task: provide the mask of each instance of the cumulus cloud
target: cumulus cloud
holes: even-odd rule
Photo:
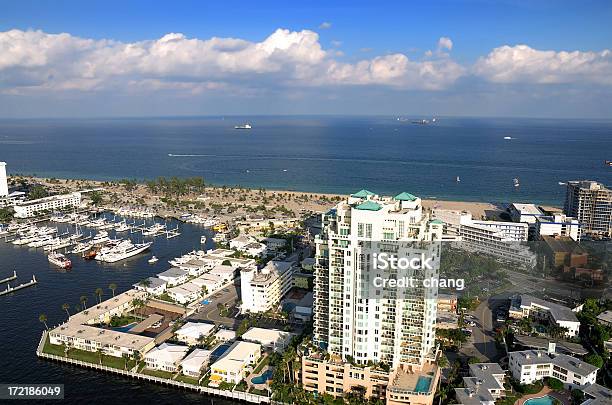
[[[292,87],[320,85],[361,85],[376,84],[407,88],[440,89],[450,84],[463,74],[463,68],[448,58],[431,61],[413,61],[403,54],[387,55],[351,64],[339,62],[333,58],[343,55],[338,50],[323,50],[317,33],[308,30],[296,31],[278,29],[260,43],[234,38],[214,38],[207,39],[189,38],[180,33],[169,33],[158,39],[126,43],[117,41],[84,39],[67,34],[50,34],[39,31],[26,31],[16,30],[0,33],[0,89],[5,92],[21,92],[37,90],[72,90],[93,91],[103,89],[139,89],[160,90],[175,89],[181,91],[201,92],[223,88],[240,87],[279,86]]]
[[[317,27],[320,29],[330,29],[332,27],[332,23],[328,22],[323,22]]]
[[[513,46],[504,46],[493,49],[488,55],[479,59],[473,69],[475,74],[484,78],[489,81],[499,83],[535,83],[539,84],[560,83],[585,83],[612,84],[612,53],[609,49],[600,52],[562,51],[551,51],[537,50],[525,45],[517,45]]]
[[[447,37],[440,37],[438,41],[438,50],[443,50],[445,49],[449,51],[452,50],[453,46],[453,43],[451,39]]]

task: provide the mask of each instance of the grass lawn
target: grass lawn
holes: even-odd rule
[[[255,388],[251,388],[250,393],[256,394],[264,396],[268,396],[268,392],[265,390],[260,390]]]
[[[266,355],[264,359],[260,362],[254,370],[252,374],[256,374],[260,372],[269,362],[270,360],[270,356]]]
[[[243,380],[242,382],[236,385],[234,389],[234,391],[237,391],[246,392],[248,387],[246,383]]]
[[[65,356],[64,347],[65,346],[50,344],[48,336],[47,339],[43,348],[43,352],[48,354],[55,355],[63,357]]]
[[[160,370],[153,370],[145,368],[141,371],[144,375],[145,374],[162,378],[171,379],[172,379],[173,375],[173,373],[168,372]]]
[[[72,359],[96,364],[100,364],[100,355],[96,352],[90,352],[72,348],[69,350],[68,357]],[[119,358],[112,356],[104,355],[102,361],[102,365],[119,369],[125,369],[125,361],[123,358]],[[43,349],[44,353],[65,357],[64,346],[51,344],[48,339]],[[134,360],[128,360],[128,369],[134,366]]]
[[[181,374],[174,380],[178,381],[195,385],[198,385],[198,379]]]

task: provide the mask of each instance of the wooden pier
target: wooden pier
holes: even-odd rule
[[[33,274],[32,280],[26,283],[23,283],[15,287],[10,287],[10,283],[5,290],[0,291],[0,296],[4,295],[9,294],[18,290],[26,288],[30,286],[35,285],[37,284],[37,280]]]
[[[14,271],[12,276],[8,277],[4,279],[0,280],[0,284],[11,281],[16,279],[17,277],[16,271]]]

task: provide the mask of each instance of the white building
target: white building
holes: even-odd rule
[[[504,394],[505,390],[504,386],[505,372],[498,363],[480,363],[469,365],[469,377],[463,377],[464,387],[455,389],[456,398],[461,405],[494,405],[496,400]]]
[[[255,343],[239,341],[234,343],[216,362],[211,365],[211,377],[210,379],[212,383],[223,381],[230,383],[237,384],[244,379],[258,361],[261,356],[261,346]]]
[[[276,251],[284,248],[287,244],[287,240],[280,238],[279,238],[268,237],[263,239],[263,243],[266,245],[268,250],[272,251]]]
[[[375,253],[370,246],[376,246],[392,250],[398,249],[407,250],[411,257],[426,257],[431,260],[431,269],[423,269],[421,277],[426,278],[435,277],[439,270],[440,249],[443,227],[441,221],[431,219],[423,210],[420,198],[405,192],[393,197],[380,197],[367,190],[360,190],[322,216],[322,232],[315,237],[316,255],[314,297],[314,343],[346,361],[350,356],[358,364],[365,364],[370,361],[387,363],[394,368],[402,364],[413,370],[420,369],[427,362],[435,358],[435,329],[437,288],[414,289],[386,288],[378,289],[371,283],[377,276],[392,277],[389,270],[381,271],[374,276],[369,259]],[[414,270],[398,270],[395,277],[408,277],[414,274]],[[425,243],[413,244],[414,240]]]
[[[198,345],[200,337],[206,337],[210,335],[215,328],[215,325],[206,323],[192,322],[187,322],[179,329],[175,332],[175,336],[177,340],[190,345]]]
[[[233,280],[236,273],[237,268],[232,265],[225,265],[221,264],[213,267],[207,274],[219,276],[222,280],[225,283]]]
[[[534,239],[536,222],[539,217],[544,216],[544,214],[537,205],[528,203],[514,203],[509,206],[509,211],[512,221],[522,223],[527,223],[529,227],[529,239]]]
[[[284,350],[290,342],[294,334],[276,329],[268,329],[253,327],[246,332],[241,336],[242,340],[258,343],[263,347],[273,350],[273,351]]]
[[[547,377],[555,378],[563,382],[566,388],[572,389],[586,385],[594,384],[596,379],[598,368],[590,364],[568,355],[554,353],[554,343],[551,343],[551,348],[548,352],[540,350],[531,350],[512,352],[509,353],[509,369],[513,377],[522,384],[529,384]]]
[[[144,359],[147,368],[155,370],[160,370],[168,372],[176,372],[181,361],[185,355],[189,350],[189,346],[184,346],[165,343],[157,347],[156,347],[146,354]]]
[[[567,189],[564,207],[564,214],[571,217],[576,218],[580,222],[582,231],[587,234],[604,235],[612,235],[612,189],[607,188],[604,184],[593,181],[571,181],[567,183]]]
[[[556,214],[551,216],[541,216],[537,218],[535,226],[535,239],[540,240],[542,236],[568,236],[579,243],[581,234],[579,221],[576,218],[568,217],[563,214]]]
[[[232,330],[226,329],[220,329],[220,330],[216,332],[214,336],[216,340],[225,342],[230,341],[232,341],[236,339],[236,332]]]
[[[102,323],[108,324],[114,316],[120,316],[134,309],[134,301],[146,299],[146,292],[131,290],[118,295],[73,315],[63,324],[49,331],[50,344],[64,345],[86,351],[95,352],[102,350],[105,355],[120,357],[124,355],[132,356],[137,352],[142,355],[155,346],[155,339],[147,337],[109,329],[104,329],[93,326]]]
[[[181,285],[169,288],[167,290],[168,295],[177,302],[181,304],[186,304],[191,302],[199,298],[202,294],[202,288],[193,283],[189,282]]]
[[[294,269],[291,262],[270,261],[263,269],[259,270],[252,268],[243,269],[241,272],[241,290],[242,310],[255,313],[268,311],[277,308],[282,298],[292,287],[293,280],[292,277]]]
[[[70,194],[51,196],[29,201],[20,202],[14,206],[15,213],[15,217],[20,218],[30,218],[43,211],[51,211],[68,207],[78,207],[81,203],[81,192],[75,192]]]
[[[512,297],[509,312],[509,317],[517,319],[527,317],[554,322],[559,326],[567,329],[565,335],[568,337],[573,337],[577,335],[579,331],[580,323],[576,316],[575,312],[571,309],[562,305],[546,301],[526,294],[523,294]]]
[[[197,378],[201,376],[202,372],[207,364],[209,363],[212,351],[208,350],[200,349],[197,348],[192,352],[180,362],[181,369],[183,374],[190,377]]]
[[[197,285],[201,288],[206,287],[206,293],[210,294],[225,285],[224,279],[217,275],[213,274],[204,274],[199,277],[195,279],[191,280],[191,283]]]
[[[4,162],[0,162],[0,198],[7,197],[8,197],[9,193],[8,190],[8,186],[6,168],[6,163]]]
[[[230,249],[232,249],[240,251],[246,246],[257,241],[255,238],[247,234],[241,234],[235,238],[231,239],[229,243]]]
[[[167,282],[167,286],[170,287],[182,284],[188,281],[189,275],[188,271],[177,268],[172,268],[170,269],[158,274],[157,277]]]
[[[161,279],[157,277],[150,277],[142,281],[133,285],[137,290],[141,290],[153,295],[161,295],[166,291],[167,281]]]

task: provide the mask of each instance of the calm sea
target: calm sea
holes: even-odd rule
[[[611,184],[612,168],[604,166],[604,160],[612,160],[612,121],[525,119],[442,118],[430,126],[398,121],[393,117],[208,117],[167,119],[0,120],[0,161],[7,161],[9,172],[71,178],[112,179],[130,178],[141,179],[162,176],[202,176],[210,183],[318,192],[349,193],[365,187],[382,195],[407,191],[425,198],[501,202],[516,201],[561,204],[565,188],[558,183],[576,179],[593,179]],[[247,122],[253,125],[252,130],[235,130],[234,126]],[[519,179],[520,187],[513,187],[513,178]]]

